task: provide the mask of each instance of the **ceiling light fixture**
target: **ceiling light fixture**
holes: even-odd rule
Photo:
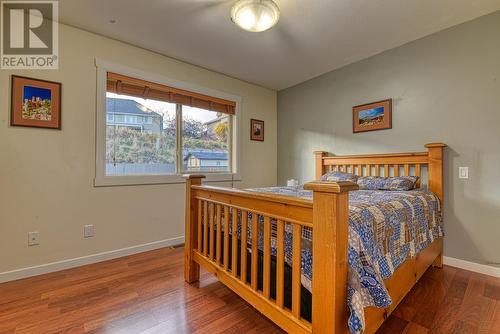
[[[238,26],[246,31],[255,32],[261,32],[269,29],[275,25],[278,22],[280,14],[279,9],[275,2],[271,0],[238,0],[233,6],[231,10],[231,20]]]

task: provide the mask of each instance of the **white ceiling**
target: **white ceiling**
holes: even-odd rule
[[[60,0],[60,21],[64,23],[107,36],[243,80],[277,90],[284,89],[332,70],[452,26],[495,11],[500,10],[500,0],[275,0],[281,11],[281,18],[276,27],[263,33],[251,33],[240,30],[230,21],[229,12],[235,0]],[[114,24],[109,23],[110,19],[117,20]]]

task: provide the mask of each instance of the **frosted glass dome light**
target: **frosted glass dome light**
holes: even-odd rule
[[[238,0],[233,6],[231,10],[231,20],[242,29],[252,32],[261,32],[269,29],[277,23],[280,15],[278,6],[271,0]]]

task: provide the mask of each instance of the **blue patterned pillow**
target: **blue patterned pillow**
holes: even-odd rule
[[[360,189],[369,190],[384,190],[401,191],[405,191],[414,189],[417,181],[420,177],[415,176],[387,177],[380,177],[367,176],[363,177],[359,177],[357,182]]]
[[[351,173],[341,172],[330,172],[321,176],[321,181],[335,181],[333,182],[342,181],[350,181],[356,183],[358,179],[358,176]]]

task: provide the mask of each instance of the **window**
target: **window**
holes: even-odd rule
[[[107,113],[114,112],[128,113],[125,115],[116,115],[123,117],[123,124],[107,123],[106,130],[106,156],[105,175],[137,175],[160,174],[176,174],[176,105],[171,103],[144,99],[131,96],[107,92],[106,97]],[[145,117],[143,113],[155,114],[158,118],[163,120],[163,127],[160,123],[145,130],[144,125],[138,123],[138,116],[130,115],[135,112],[141,117]]]
[[[218,180],[232,180],[236,171],[234,151],[235,143],[235,102],[178,89],[113,73],[106,72],[105,114],[102,139],[98,141],[98,146],[102,145],[104,149],[97,148],[102,157],[97,156],[96,185],[135,184],[182,182],[180,174],[201,172],[207,174],[209,179]]]
[[[117,123],[108,120],[106,129],[106,175],[124,175],[173,174],[191,172],[230,172],[230,145],[231,137],[230,130],[231,116],[223,113],[172,103],[107,92],[106,96],[108,116],[115,112],[127,113],[127,115],[117,115]],[[177,162],[175,157],[182,157],[182,161]],[[141,119],[146,119],[146,125],[142,125]],[[149,113],[154,116],[141,115]],[[153,122],[154,118],[159,122]],[[123,124],[117,124],[120,120]],[[176,130],[180,125],[180,131]],[[176,151],[180,146],[180,152]]]
[[[182,116],[182,147],[183,157],[182,172],[189,172],[198,171],[207,172],[226,172],[230,171],[230,142],[231,137],[230,132],[231,116],[226,114],[187,106],[182,106],[181,110]]]

